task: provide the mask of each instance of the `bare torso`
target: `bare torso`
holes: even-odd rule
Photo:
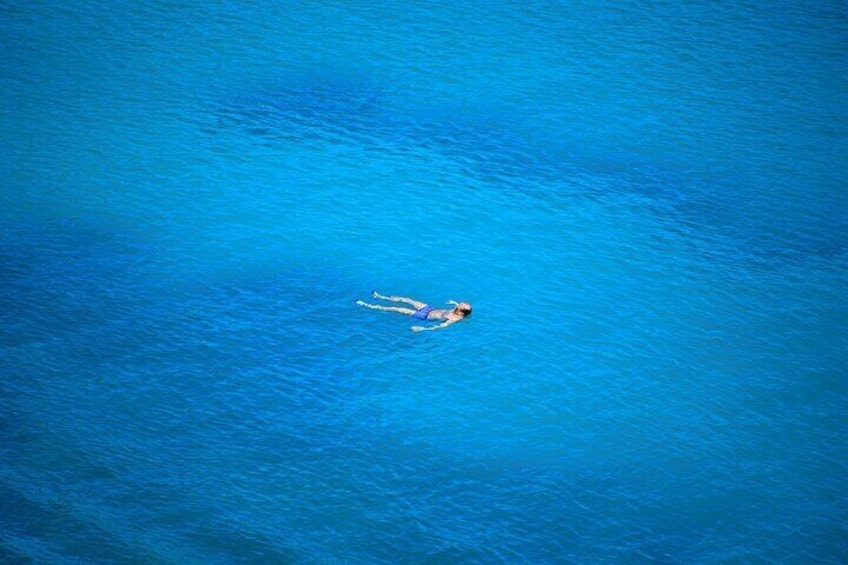
[[[446,309],[433,309],[428,313],[427,318],[429,320],[456,320],[462,317],[454,313],[453,309],[450,310]]]

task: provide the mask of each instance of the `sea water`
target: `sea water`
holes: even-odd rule
[[[841,2],[200,2],[10,1],[0,3],[0,137],[0,561],[7,563],[845,563],[848,559],[847,467],[848,177],[848,12]],[[374,289],[445,307],[448,300],[468,300],[475,310],[468,320],[440,331],[413,333],[409,317],[357,307]]]

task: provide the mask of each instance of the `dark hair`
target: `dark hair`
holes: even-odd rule
[[[470,306],[469,307],[460,309],[457,309],[465,316],[467,316],[471,314],[472,310]]]

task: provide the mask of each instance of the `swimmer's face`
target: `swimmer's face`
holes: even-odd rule
[[[455,306],[455,312],[465,317],[470,315],[472,311],[471,305],[466,302],[461,302]]]

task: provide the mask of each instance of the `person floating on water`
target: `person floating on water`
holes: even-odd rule
[[[415,309],[402,307],[386,306],[367,303],[361,300],[357,301],[357,305],[377,310],[395,312],[411,316],[418,320],[444,320],[441,324],[426,327],[422,326],[411,326],[412,331],[438,330],[462,320],[471,314],[472,310],[471,305],[466,302],[449,301],[448,303],[454,305],[454,309],[437,309],[419,301],[407,297],[379,295],[376,291],[372,291],[372,298],[407,304]]]

